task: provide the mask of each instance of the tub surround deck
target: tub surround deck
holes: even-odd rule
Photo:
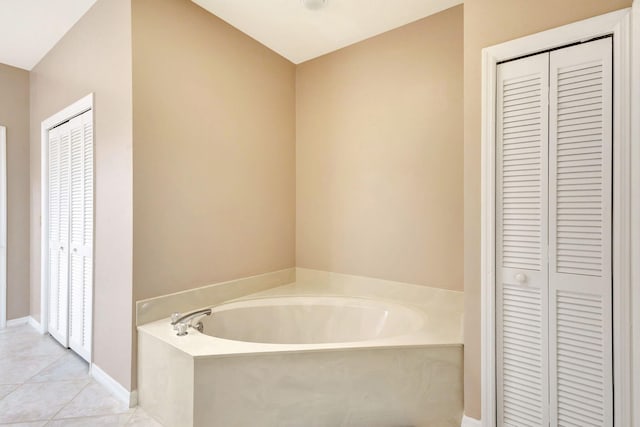
[[[184,311],[209,306],[229,307],[280,304],[284,301],[334,301],[338,304],[361,299],[362,303],[388,307],[389,312],[399,305],[421,317],[419,328],[384,338],[336,343],[276,344],[236,341],[214,337],[192,330],[186,337],[178,337],[168,323],[172,296],[165,297],[160,301],[139,302],[137,307],[147,310],[142,316],[138,313],[139,321],[152,312],[158,315],[164,310],[167,317],[139,325],[139,400],[142,407],[167,426],[253,426],[260,419],[260,426],[335,426],[372,427],[393,425],[458,427],[462,414],[462,293],[375,279],[296,269],[296,280],[280,286],[250,285],[254,288],[264,286],[259,291],[247,294],[220,306],[221,300],[213,301],[179,295]]]
[[[137,301],[136,306],[136,325],[138,326],[161,319],[167,318],[174,312],[187,312],[200,307],[215,305],[244,296],[260,292],[279,286],[295,282],[296,268],[290,268],[264,274],[223,282],[175,293]]]
[[[139,326],[137,330],[172,346],[192,357],[209,357],[230,355],[275,352],[331,350],[354,348],[398,347],[409,346],[458,346],[462,344],[462,293],[458,292],[345,275],[334,275],[307,270],[302,272],[300,281],[272,288],[231,300],[235,302],[252,300],[258,298],[274,298],[285,296],[329,297],[340,296],[371,298],[392,304],[400,303],[413,308],[423,316],[423,324],[418,330],[405,334],[387,338],[352,342],[313,344],[279,344],[257,343],[223,339],[193,332],[188,337],[178,337],[170,325],[168,317]],[[208,305],[189,308],[194,309],[210,306]],[[168,301],[162,301],[163,305],[169,306]]]

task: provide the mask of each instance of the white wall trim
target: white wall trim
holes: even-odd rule
[[[129,391],[94,363],[92,363],[90,369],[91,375],[95,380],[106,388],[117,398],[126,404],[131,408],[137,406],[137,390]]]
[[[46,331],[42,329],[42,326],[34,317],[30,316],[28,318],[28,324],[34,328],[34,329],[43,334],[47,332]]]
[[[4,126],[0,126],[0,329],[7,327],[7,310],[8,306],[7,295],[7,255],[8,249],[7,245],[8,241],[7,232],[7,213],[8,209],[7,200],[7,152],[6,129]]]
[[[9,328],[24,325],[29,323],[29,315],[24,317],[12,319],[6,321],[6,328]]]
[[[482,427],[482,423],[481,420],[474,419],[464,415],[462,419],[461,427]]]
[[[8,320],[5,327],[8,328],[19,326],[27,324],[34,328],[39,332],[42,332],[40,323],[31,316],[26,316],[24,317]]]
[[[630,427],[632,418],[631,381],[631,360],[632,355],[630,298],[631,294],[631,223],[632,214],[638,214],[637,206],[632,213],[631,194],[638,195],[638,184],[631,181],[631,171],[640,169],[640,156],[634,156],[631,164],[630,105],[631,73],[630,60],[630,9],[624,9],[487,48],[482,51],[482,183],[481,258],[482,360],[481,364],[482,416],[482,427],[496,427],[495,291],[495,218],[495,136],[496,66],[498,62],[601,36],[614,34],[614,109],[617,113],[613,124],[614,136],[614,210],[613,248],[615,255],[613,264],[614,290],[614,396],[615,427]],[[633,246],[640,244],[636,229]],[[635,331],[640,325],[640,316],[636,315]],[[636,421],[636,427],[640,427],[640,421]]]
[[[49,309],[48,286],[49,273],[48,268],[48,198],[48,152],[47,148],[48,136],[48,131],[52,128],[74,117],[94,108],[94,95],[91,93],[67,107],[45,120],[41,124],[41,228],[41,253],[40,257],[41,267],[40,271],[41,275],[41,285],[40,314],[41,330],[44,332],[48,331],[48,313]]]
[[[631,91],[631,139],[634,143],[631,148],[632,175],[631,216],[636,222],[640,215],[640,88],[640,2],[634,1],[632,6],[631,19],[632,36],[631,43],[632,51],[631,80],[632,84]],[[632,322],[634,347],[632,360],[633,378],[632,402],[637,402],[640,397],[640,227],[635,226],[631,231],[631,263],[633,268],[631,273],[633,314]],[[640,413],[633,411],[633,427],[640,427]]]

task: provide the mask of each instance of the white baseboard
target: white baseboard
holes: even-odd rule
[[[12,327],[23,325],[28,323],[29,321],[29,317],[31,316],[27,316],[23,317],[9,320],[7,320],[6,325],[7,328]]]
[[[39,332],[43,334],[47,331],[45,331],[42,329],[42,325],[36,320],[31,316],[29,316],[28,319],[28,324],[38,331]]]
[[[464,415],[462,420],[461,427],[482,427],[482,423],[481,420],[474,419]]]
[[[19,326],[27,324],[31,326],[35,329],[41,333],[45,333],[43,332],[41,324],[37,321],[31,316],[27,316],[23,317],[9,320],[5,323],[7,328]]]
[[[131,408],[137,406],[137,390],[129,391],[105,372],[95,364],[92,363],[90,371],[93,378],[105,387],[115,396],[126,404]]]

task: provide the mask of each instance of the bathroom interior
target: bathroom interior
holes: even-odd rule
[[[341,0],[82,0],[64,30],[34,56],[0,41],[0,132],[0,161],[0,267],[0,425],[316,426],[390,427],[591,426],[640,427],[636,406],[640,395],[640,326],[637,255],[640,233],[633,215],[640,213],[638,162],[640,66],[640,11],[632,0],[574,0],[523,2],[504,0],[403,0],[398,2]],[[81,359],[86,375],[120,403],[122,411],[62,416],[77,392],[49,413],[23,409],[19,396],[35,381],[10,376],[26,358],[13,345],[25,332],[50,341]],[[544,119],[521,102],[538,80],[559,92],[558,108],[590,79],[595,78],[603,107],[572,106],[565,115],[544,104]],[[599,185],[575,213],[549,198],[593,188],[563,187],[562,167],[573,161],[591,167],[589,150],[574,160],[548,154],[566,142],[556,153],[572,154],[582,142],[603,160],[597,169],[573,169],[570,185]],[[549,273],[536,301],[539,271],[530,264],[533,251],[553,268],[552,246],[559,250],[557,270],[590,289],[604,286],[601,300],[556,287],[556,275]],[[9,0],[0,6],[0,39],[36,16],[43,0]],[[508,162],[534,152],[549,163],[534,169],[547,171],[527,180],[544,189],[513,188],[530,168]],[[599,220],[598,249],[583,249],[594,217]],[[602,72],[574,64],[596,53],[604,61]],[[597,123],[603,130],[601,140],[572,126]],[[597,251],[601,276],[577,272],[578,267],[591,270]],[[513,132],[526,132],[541,139],[512,142]],[[520,226],[519,245],[507,243],[514,226]],[[561,78],[534,77],[538,66],[542,77],[557,68]],[[525,198],[541,192],[536,211]],[[497,96],[488,79],[509,89]],[[576,217],[597,202],[598,213]],[[546,126],[553,122],[560,129],[554,138]],[[549,335],[552,326],[572,328]],[[502,146],[490,153],[488,140]],[[497,136],[486,130],[503,124]],[[562,69],[566,57],[579,58]],[[570,361],[580,369],[563,370]],[[588,359],[570,359],[582,351]],[[566,217],[575,222],[562,229]]]

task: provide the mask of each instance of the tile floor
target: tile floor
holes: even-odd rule
[[[29,427],[52,426],[60,427],[73,426],[117,426],[162,427],[140,408],[129,408],[93,379],[88,372],[88,364],[74,353],[65,349],[49,336],[43,336],[28,325],[22,325],[0,330],[0,426]]]

